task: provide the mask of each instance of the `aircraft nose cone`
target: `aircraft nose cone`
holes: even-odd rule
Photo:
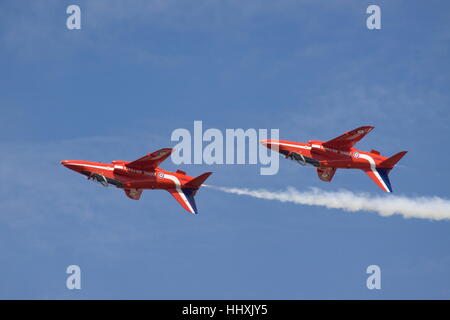
[[[271,148],[271,140],[260,140],[260,143],[264,146],[268,148]]]
[[[71,164],[73,164],[72,161],[68,160],[64,160],[60,161],[60,164],[69,169],[74,169],[75,167]]]
[[[81,166],[77,165],[75,161],[73,160],[63,160],[59,162],[61,163],[60,164],[67,168],[71,170],[78,171],[82,168]]]

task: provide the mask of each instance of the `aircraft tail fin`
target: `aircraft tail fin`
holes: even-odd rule
[[[408,151],[402,151],[387,159],[382,162],[381,161],[380,167],[385,168],[393,168],[403,157],[407,152]]]
[[[193,179],[186,184],[181,187],[173,189],[168,189],[169,193],[179,202],[184,209],[193,214],[197,214],[197,209],[194,197],[196,193],[201,186],[204,181],[213,173],[211,172],[207,172]]]
[[[367,169],[363,171],[384,191],[389,192],[393,192],[392,187],[389,178],[388,174],[392,169],[403,157],[408,151],[402,151],[387,159],[383,161],[375,168]]]
[[[197,214],[197,210],[195,201],[193,189],[183,188],[178,188],[176,189],[169,189],[167,190],[180,204],[185,210],[193,214]]]
[[[391,169],[389,168],[378,168],[374,169],[369,169],[363,170],[377,185],[380,188],[384,191],[389,192],[393,192],[392,188],[388,175]]]

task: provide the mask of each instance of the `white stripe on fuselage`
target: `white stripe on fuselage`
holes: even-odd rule
[[[304,149],[310,150],[311,148],[312,147],[301,145],[297,145],[285,143],[277,142],[268,142],[265,144],[273,144],[277,145],[286,146],[294,147]]]
[[[113,168],[111,167],[99,166],[87,164],[71,163],[64,163],[64,165],[81,166],[96,168],[108,170],[113,170]]]

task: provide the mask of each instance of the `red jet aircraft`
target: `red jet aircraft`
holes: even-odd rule
[[[323,181],[330,182],[338,168],[349,169],[361,169],[383,190],[387,192],[392,192],[392,188],[387,174],[408,151],[402,151],[389,158],[380,155],[379,151],[364,152],[352,147],[375,127],[369,126],[364,126],[348,132],[336,138],[325,142],[321,141],[308,141],[308,143],[301,143],[279,140],[262,140],[261,143],[270,149],[273,149],[293,160],[303,165],[311,165],[317,168],[318,177]]]
[[[96,181],[106,187],[111,184],[119,188],[124,189],[126,195],[130,198],[135,200],[139,200],[143,189],[162,189],[166,190],[190,213],[196,214],[197,212],[194,196],[202,184],[213,172],[207,172],[195,178],[186,175],[185,171],[177,170],[175,173],[164,170],[158,167],[161,162],[168,158],[173,151],[171,148],[165,148],[148,154],[137,160],[131,162],[115,160],[110,164],[73,160],[64,160],[60,163],[70,169],[87,176],[89,180]]]

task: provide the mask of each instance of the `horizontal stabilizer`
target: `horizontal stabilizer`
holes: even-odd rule
[[[385,160],[380,163],[380,167],[387,168],[393,168],[402,158],[407,152],[408,151],[402,151],[391,157]]]
[[[203,183],[212,173],[213,172],[207,172],[189,181],[186,185],[187,188],[191,188],[198,189]]]

